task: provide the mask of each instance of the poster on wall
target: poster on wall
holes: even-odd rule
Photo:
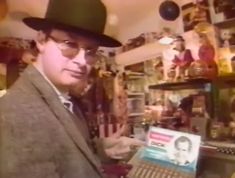
[[[225,17],[225,19],[227,19],[234,18],[235,16],[235,2],[231,0],[214,0],[213,3],[213,7],[214,11],[216,14],[221,13],[223,13]]]
[[[197,0],[197,2],[195,3],[191,2],[186,4],[181,7],[182,9],[182,13],[184,30],[185,32],[188,31],[193,30],[195,26],[202,22],[205,23],[211,23],[211,19],[210,16],[208,0]]]

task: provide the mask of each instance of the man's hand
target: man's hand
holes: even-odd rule
[[[103,141],[104,146],[104,150],[107,156],[114,159],[122,159],[128,156],[128,154],[132,151],[137,147],[140,147],[146,145],[145,142],[141,141],[137,139],[126,137],[121,135],[125,132],[127,126],[123,126],[122,128],[111,136],[104,139]]]

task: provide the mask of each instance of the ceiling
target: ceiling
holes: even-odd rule
[[[163,0],[102,0],[106,6],[108,11],[110,21],[107,25],[106,30],[105,30],[107,34],[114,36],[123,42],[130,38],[132,38],[136,36],[142,32],[151,31],[159,31],[162,27],[169,26],[173,29],[179,30],[179,28],[174,28],[181,25],[179,19],[173,22],[165,21],[159,16],[158,9],[159,5]],[[43,17],[45,13],[47,5],[49,0],[7,0],[9,10],[7,16],[1,21],[0,30],[0,36],[11,36],[25,38],[29,39],[33,38],[35,32],[23,25],[20,19],[23,17],[30,15],[31,16],[36,16]],[[180,4],[191,0],[174,0]]]
[[[140,0],[127,0],[123,1],[117,0],[103,0],[104,4],[106,5],[109,12],[117,15],[120,20],[121,23],[124,24],[128,24],[133,22],[140,18],[144,18],[149,12],[153,10],[157,10],[158,7],[157,7],[160,1],[154,0],[146,0],[148,1]]]

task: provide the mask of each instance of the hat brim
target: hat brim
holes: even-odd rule
[[[100,46],[107,47],[118,47],[122,45],[119,41],[115,39],[104,34],[101,34],[90,31],[79,27],[72,26],[65,24],[56,22],[52,20],[44,18],[32,17],[26,17],[28,18],[24,18],[23,21],[26,25],[35,30],[45,30],[51,28],[57,28],[72,32],[95,40],[99,43]]]

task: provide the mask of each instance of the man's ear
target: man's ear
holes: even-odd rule
[[[46,35],[43,31],[39,31],[37,35],[36,40],[35,40],[37,48],[39,51],[40,52],[42,52],[44,49],[45,44],[44,46],[45,42],[46,44]]]

